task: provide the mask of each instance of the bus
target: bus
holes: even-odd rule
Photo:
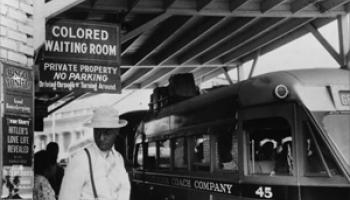
[[[129,172],[132,185],[131,199],[156,200],[226,200],[247,199],[308,200],[350,199],[350,71],[341,69],[306,69],[275,72],[261,75],[232,85],[213,88],[200,92],[188,74],[178,75],[170,78],[168,87],[157,87],[151,97],[150,110],[145,118],[141,120],[134,132],[132,167]]]

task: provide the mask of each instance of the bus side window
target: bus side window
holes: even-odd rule
[[[243,126],[247,135],[248,140],[247,149],[248,154],[249,174],[268,175],[272,176],[275,175],[293,175],[294,168],[293,149],[292,136],[290,127],[288,121],[281,117],[276,117],[272,118],[269,118],[245,121]]]
[[[220,128],[213,131],[215,131],[214,135],[216,135],[216,154],[217,152],[216,167],[217,169],[226,170],[234,170],[238,171],[238,141],[237,132],[234,132],[234,129],[229,127],[223,127],[225,128]]]
[[[158,148],[159,154],[157,162],[158,166],[158,168],[163,169],[169,169],[170,167],[170,141],[169,139],[165,139],[167,140],[158,141]]]
[[[140,168],[138,169],[143,169],[143,165],[144,161],[143,156],[143,148],[141,143],[140,143],[138,144],[137,144],[136,148],[136,152],[135,167]]]
[[[154,142],[151,142],[147,143],[147,157],[145,159],[145,168],[149,170],[154,170],[156,167],[156,143]]]
[[[304,140],[305,170],[306,176],[330,176],[339,175],[340,171],[334,160],[327,147],[315,130],[309,122],[304,122],[303,125],[304,136]]]
[[[174,155],[174,168],[177,169],[183,169],[187,168],[187,140],[183,137],[179,138],[175,138],[173,141]]]
[[[210,169],[210,142],[208,133],[203,135],[198,135],[193,137],[193,141],[192,158],[193,158],[192,163],[192,169],[195,171],[199,170],[200,171],[209,171]]]

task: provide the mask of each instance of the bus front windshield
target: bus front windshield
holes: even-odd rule
[[[348,171],[350,171],[350,113],[325,113],[327,114],[319,115],[319,118],[318,118],[327,134],[332,141],[335,145],[338,150],[345,161],[346,162]]]

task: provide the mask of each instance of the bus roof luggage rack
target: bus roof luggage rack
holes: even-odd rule
[[[169,104],[171,104],[179,102],[193,97],[199,95],[199,91],[196,85],[195,84],[194,78],[192,73],[182,73],[180,74],[176,74],[172,75],[169,79],[169,84],[168,88],[169,94]]]
[[[165,107],[168,103],[168,87],[157,87],[153,90],[153,94],[151,94],[151,98],[150,109],[152,111],[158,111],[163,107]]]
[[[149,105],[151,111],[158,111],[162,108],[175,103],[191,98],[195,96],[199,95],[199,91],[195,83],[194,79],[193,74],[189,73],[181,73],[183,74],[178,74],[172,75],[169,79],[169,85],[164,87],[158,87],[153,90],[153,94],[151,96],[151,101]]]

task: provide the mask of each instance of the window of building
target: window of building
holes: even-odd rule
[[[158,167],[162,169],[166,168],[170,168],[170,141],[169,139],[165,139],[167,140],[158,141],[159,155],[158,163]]]
[[[174,157],[174,168],[177,169],[183,169],[187,168],[187,143],[185,138],[183,137],[179,138],[175,138],[173,141]]]
[[[247,147],[248,156],[249,174],[266,175],[272,176],[277,175],[293,175],[295,163],[294,163],[292,135],[290,126],[287,120],[281,117],[276,117],[272,118],[268,118],[245,121],[243,127],[247,135],[248,142]]]
[[[209,171],[210,169],[210,141],[208,133],[203,135],[198,135],[193,137],[193,147],[192,151],[193,155],[192,167],[194,171],[199,170]]]
[[[215,129],[214,133],[216,136],[216,155],[217,153],[216,160],[216,168],[222,170],[237,170],[238,172],[238,141],[237,132],[234,132],[234,127],[226,127],[228,126],[220,128]]]

